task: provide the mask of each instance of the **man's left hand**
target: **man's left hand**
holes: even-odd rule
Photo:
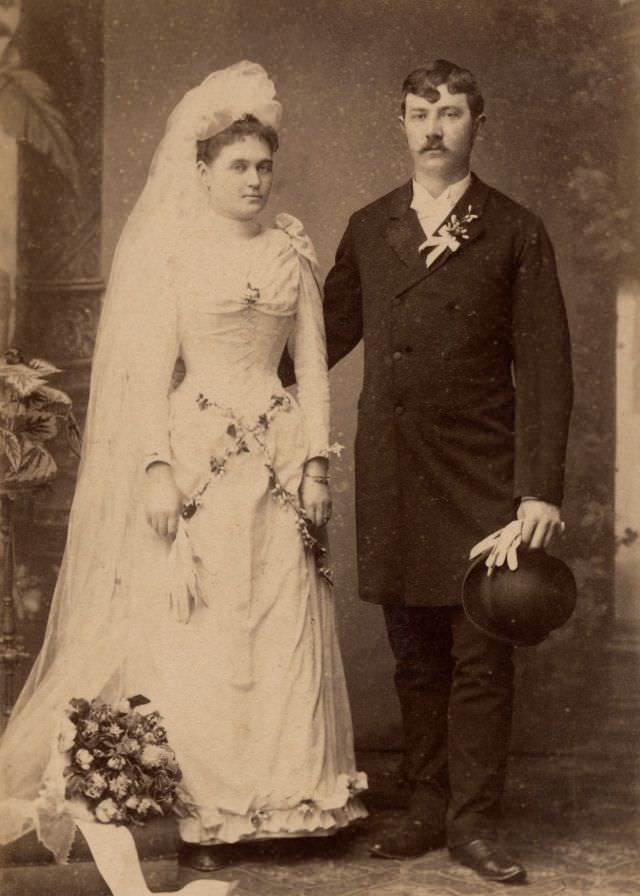
[[[526,499],[521,501],[516,517],[522,522],[522,542],[532,549],[547,548],[555,534],[564,530],[564,526],[560,518],[560,507],[537,499]]]

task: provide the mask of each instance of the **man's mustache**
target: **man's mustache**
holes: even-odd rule
[[[423,147],[420,149],[420,153],[436,150],[445,150],[445,147],[442,141],[430,141],[425,143]]]

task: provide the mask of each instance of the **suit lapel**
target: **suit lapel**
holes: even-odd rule
[[[424,233],[415,212],[410,206],[413,194],[412,184],[409,182],[395,192],[391,198],[389,209],[389,220],[384,236],[403,263],[406,275],[398,285],[396,295],[438,270],[454,254],[448,247],[427,269],[426,262],[426,255],[429,250],[419,252],[418,247],[425,241]],[[490,189],[473,174],[471,184],[441,226],[451,221],[454,215],[460,220],[468,214],[471,205],[471,214],[479,216],[464,226],[467,238],[460,240],[461,246],[455,251],[460,252],[483,232],[482,212]]]
[[[417,248],[424,239],[424,234],[415,211],[410,206],[413,193],[411,181],[399,189],[392,197],[390,205],[388,225],[384,236],[407,268],[413,268],[416,264]]]

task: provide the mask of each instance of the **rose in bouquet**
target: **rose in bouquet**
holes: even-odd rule
[[[181,784],[182,775],[158,712],[140,712],[138,708],[149,703],[146,697],[138,696],[112,704],[75,698],[71,700],[59,734],[58,747],[68,761],[64,771],[66,800],[81,800],[97,821],[104,823],[143,824],[155,816],[173,813],[183,817],[189,813],[189,803]]]

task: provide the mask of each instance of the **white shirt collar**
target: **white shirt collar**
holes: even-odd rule
[[[429,216],[442,210],[445,216],[456,204],[468,188],[471,182],[471,173],[469,172],[464,178],[450,185],[437,197],[433,197],[425,187],[413,179],[413,198],[410,206],[415,209],[419,216]]]

